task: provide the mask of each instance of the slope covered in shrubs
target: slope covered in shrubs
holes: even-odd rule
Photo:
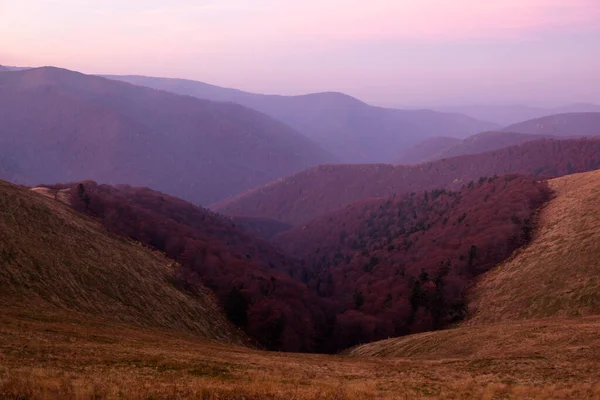
[[[71,187],[71,203],[79,210],[99,218],[110,231],[124,235],[160,250],[181,264],[176,285],[192,292],[197,284],[204,284],[213,290],[229,318],[265,347],[276,350],[333,352],[355,344],[403,334],[439,328],[464,316],[464,290],[472,278],[509,256],[512,251],[529,240],[535,211],[550,195],[545,183],[514,175],[479,179],[454,193],[443,189],[402,196],[362,201],[317,219],[306,226],[279,234],[273,240],[292,256],[288,256],[273,245],[237,228],[229,219],[183,201],[145,188],[99,185],[93,182],[84,182]]]
[[[393,336],[439,328],[452,321],[462,318],[465,311],[464,292],[471,279],[505,259],[516,249],[531,240],[535,211],[551,196],[547,185],[518,175],[509,175],[502,177],[482,178],[467,185],[459,191],[436,190],[403,196],[361,201],[316,219],[305,226],[278,235],[273,241],[290,253],[304,259],[310,272],[307,282],[309,287],[321,296],[334,302],[338,313],[334,335],[341,347]]]

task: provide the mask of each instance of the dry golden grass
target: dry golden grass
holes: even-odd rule
[[[564,346],[555,353],[545,351],[538,355],[500,354],[493,355],[489,352],[458,358],[423,359],[360,357],[271,353],[218,343],[180,333],[162,331],[108,322],[100,318],[42,308],[28,311],[11,307],[0,315],[0,398],[25,399],[347,399],[550,399],[600,399],[600,382],[596,373],[600,368],[597,351],[574,349],[568,351]],[[598,324],[598,320],[589,320],[589,324]]]
[[[36,187],[31,189],[31,191],[41,194],[49,198],[63,202],[65,204],[70,204],[70,189],[52,189],[44,187]]]
[[[551,180],[549,184],[557,196],[541,211],[539,225],[536,236],[530,245],[516,254],[509,260],[483,276],[474,289],[470,307],[473,311],[467,325],[494,323],[509,320],[562,316],[600,315],[600,170]]]
[[[241,343],[246,338],[232,327],[222,314],[211,292],[207,290],[194,294],[184,293],[174,286],[176,264],[165,258],[127,240],[109,235],[100,224],[80,215],[61,202],[22,188],[0,181],[0,307],[18,305],[23,308],[38,304],[39,300],[63,309],[69,309],[107,317],[117,321],[190,332],[204,337]]]
[[[368,344],[351,349],[346,354],[354,356],[397,357],[428,360],[441,359],[484,359],[509,359],[530,358],[551,359],[556,358],[577,359],[593,361],[597,360],[600,369],[600,316],[571,318],[553,318],[505,322],[497,324],[458,327],[441,331],[429,332],[401,337]]]

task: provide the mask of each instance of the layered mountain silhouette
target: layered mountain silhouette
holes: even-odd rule
[[[398,163],[410,164],[414,164],[433,161],[441,159],[464,155],[475,154],[499,149],[541,139],[561,139],[557,136],[518,133],[512,132],[502,132],[490,131],[471,136],[465,139],[449,141],[444,138],[433,138],[417,145],[403,153],[397,160]]]
[[[554,115],[522,122],[508,127],[501,131],[493,131],[480,133],[462,140],[442,137],[428,139],[404,151],[394,161],[401,164],[414,164],[462,155],[473,154],[490,151],[539,139],[556,139],[577,137],[594,136],[600,135],[600,113],[572,113]]]
[[[577,136],[596,135],[600,134],[600,111],[598,112],[576,113],[557,114],[530,120],[508,126],[502,131],[511,132],[515,132],[531,134],[539,134],[565,136]]]
[[[0,178],[28,185],[89,179],[110,183],[125,183],[149,187],[177,195],[195,203],[211,203],[308,167],[332,161],[332,156],[304,136],[273,118],[237,104],[216,102],[183,96],[57,68],[46,67],[0,74]]]
[[[465,106],[445,108],[441,110],[449,112],[461,113],[476,118],[492,122],[500,125],[505,126],[528,120],[556,114],[590,112],[600,112],[600,105],[585,103],[568,104],[561,107],[546,108],[521,105],[498,105],[500,106],[486,105]]]
[[[406,149],[400,153],[400,155],[393,159],[392,162],[398,164],[414,164],[428,160],[433,156],[461,142],[461,139],[448,137],[434,137],[425,140],[413,146]]]
[[[387,162],[393,159],[401,149],[411,146],[429,137],[440,136],[465,137],[479,132],[499,128],[494,124],[474,119],[461,114],[435,112],[430,110],[404,110],[375,107],[345,94],[334,92],[319,93],[297,96],[286,96],[257,94],[219,87],[200,82],[188,80],[134,76],[108,76],[112,78],[135,84],[211,100],[235,102],[269,115],[293,127],[335,155],[343,162],[361,163],[372,162]]]

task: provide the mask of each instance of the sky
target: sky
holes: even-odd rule
[[[87,73],[130,74],[184,78],[261,93],[296,94],[326,91],[341,91],[376,104],[407,107],[485,104],[508,104],[555,105],[576,102],[600,102],[600,0],[168,0],[0,0],[0,64],[24,66],[53,65]]]

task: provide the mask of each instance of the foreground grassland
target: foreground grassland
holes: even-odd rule
[[[406,358],[362,356],[357,348],[354,356],[336,356],[271,353],[218,343],[181,334],[138,328],[71,313],[67,315],[39,306],[24,312],[20,307],[4,309],[0,319],[0,398],[21,399],[271,399],[422,399],[436,398],[457,399],[600,399],[600,356],[598,338],[600,317],[496,327],[476,331],[472,341],[466,336],[456,339],[452,330],[443,332],[437,339],[428,339],[428,333],[412,337],[412,350],[398,352]],[[455,353],[449,349],[454,346],[464,349]],[[474,350],[464,351],[468,345]]]

